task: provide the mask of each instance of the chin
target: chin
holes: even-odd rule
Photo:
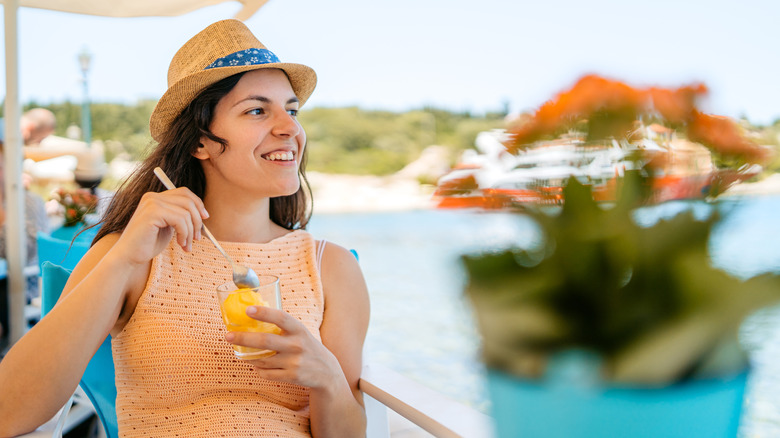
[[[279,195],[276,196],[279,197],[294,195],[300,188],[300,183],[296,183],[296,184],[281,188],[279,191]]]

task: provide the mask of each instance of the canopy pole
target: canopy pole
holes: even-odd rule
[[[26,331],[26,323],[24,315],[26,280],[23,272],[26,259],[26,246],[24,190],[21,177],[23,154],[21,128],[20,130],[21,108],[19,100],[18,51],[18,18],[19,0],[4,0],[4,7],[6,76],[5,117],[5,137],[3,149],[4,195],[6,238],[6,257],[8,268],[7,284],[8,288],[9,340],[11,344],[19,340]]]

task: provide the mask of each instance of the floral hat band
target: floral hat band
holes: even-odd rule
[[[204,70],[227,66],[250,65],[257,65],[273,63],[278,63],[280,62],[277,56],[269,50],[265,49],[252,48],[235,52],[216,60],[204,68]]]

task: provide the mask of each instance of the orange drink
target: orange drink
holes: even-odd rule
[[[281,309],[281,302],[279,282],[278,277],[269,275],[259,275],[260,286],[252,288],[237,289],[235,285],[231,282],[220,285],[217,289],[217,293],[222,317],[227,329],[236,332],[260,332],[277,334],[281,333],[281,329],[274,324],[254,319],[245,313],[248,306],[263,306]],[[242,346],[234,345],[234,352],[237,357],[244,359],[254,359],[271,356],[277,353],[272,350],[265,350]]]

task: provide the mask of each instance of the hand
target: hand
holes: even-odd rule
[[[299,320],[283,311],[263,306],[249,306],[246,314],[254,319],[275,324],[283,330],[279,335],[264,333],[242,332],[229,332],[226,336],[227,341],[237,345],[277,351],[275,355],[260,359],[248,360],[255,368],[261,377],[270,380],[292,383],[313,388],[322,388],[332,383],[338,378],[343,380],[344,377],[337,359],[322,343],[313,336]]]
[[[21,178],[23,186],[25,190],[29,190],[30,187],[34,181],[34,177],[31,175],[25,172],[23,172]]]
[[[150,192],[143,195],[134,213],[115,246],[130,258],[129,262],[139,264],[147,263],[167,246],[175,230],[178,244],[186,251],[191,251],[193,240],[199,240],[201,236],[202,220],[209,217],[201,199],[186,188],[183,187],[158,193]]]

